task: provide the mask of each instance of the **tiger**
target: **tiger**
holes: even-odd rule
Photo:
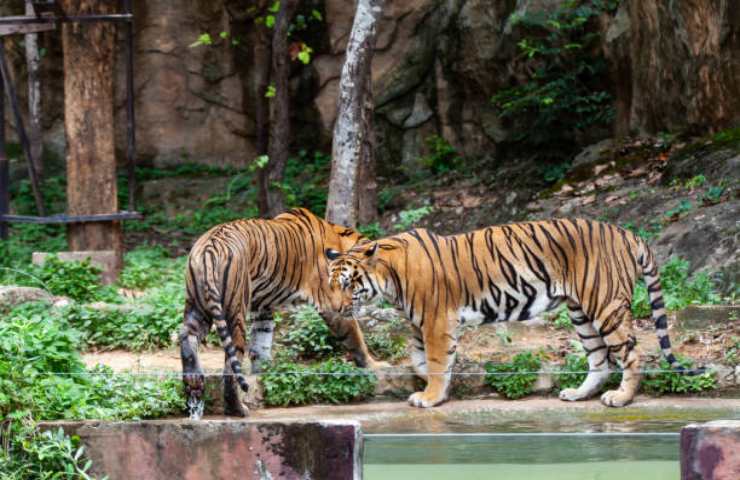
[[[348,348],[358,366],[378,369],[382,364],[371,357],[358,324],[351,316],[347,318],[329,310],[331,296],[336,294],[328,289],[328,263],[324,253],[327,249],[344,252],[364,238],[355,230],[330,223],[316,216],[307,209],[298,208],[269,219],[238,220],[215,226],[196,240],[189,254],[186,273],[186,296],[183,321],[179,335],[180,352],[185,393],[189,400],[200,405],[204,387],[204,374],[198,355],[198,347],[214,324],[225,352],[224,381],[225,415],[245,416],[249,411],[241,402],[234,380],[245,393],[249,387],[241,368],[245,350],[245,322],[248,312],[253,316],[249,354],[252,373],[258,373],[263,362],[270,361],[274,326],[273,312],[276,307],[303,302],[316,306],[332,332]]]
[[[598,393],[609,377],[609,363],[621,363],[623,372],[619,388],[604,392],[600,400],[606,406],[619,407],[629,404],[635,396],[640,380],[640,360],[635,348],[637,341],[633,331],[631,308],[635,283],[641,274],[647,286],[656,334],[664,356],[676,371],[695,374],[681,366],[671,351],[666,313],[655,256],[644,240],[629,231],[611,224],[582,219],[553,219],[493,226],[458,235],[443,236],[424,229],[417,229],[383,239],[356,245],[346,253],[326,251],[330,262],[330,289],[345,293],[332,298],[336,310],[354,308],[382,296],[402,310],[413,325],[411,361],[415,372],[427,382],[426,389],[407,398],[410,405],[423,408],[435,406],[447,400],[452,367],[455,360],[459,333],[462,327],[514,320],[522,321],[566,303],[571,320],[587,354],[589,372],[579,388],[566,388],[559,392],[559,398],[568,401],[588,399]]]

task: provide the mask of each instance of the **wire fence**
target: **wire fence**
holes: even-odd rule
[[[384,371],[361,370],[363,371],[340,372],[294,371],[266,372],[253,374],[243,373],[243,375],[255,377],[276,376],[317,376],[340,377],[364,377],[368,376],[385,377],[410,377],[419,376],[420,374],[406,370]],[[622,369],[611,369],[609,370],[544,370],[497,372],[478,371],[464,372],[431,372],[422,375],[427,376],[448,375],[461,377],[490,376],[505,376],[543,374],[556,376],[565,375],[573,375],[595,373],[623,373]],[[183,372],[172,370],[161,370],[157,371],[95,371],[73,372],[33,372],[40,376],[68,376],[91,377],[110,377],[121,376],[166,378],[171,377],[182,377]],[[636,372],[642,374],[680,373],[680,371],[672,369],[641,369]],[[206,377],[232,377],[238,375],[230,372],[205,371],[200,374]],[[714,370],[707,370],[707,374]]]

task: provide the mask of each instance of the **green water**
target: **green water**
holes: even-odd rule
[[[631,480],[646,479],[654,480],[679,478],[678,436],[674,434],[586,433],[565,434],[479,434],[458,436],[453,434],[433,435],[370,435],[365,438],[365,479],[370,480],[418,479],[431,480],[453,479],[460,480],[488,479],[527,480],[597,480],[624,479],[626,473]]]

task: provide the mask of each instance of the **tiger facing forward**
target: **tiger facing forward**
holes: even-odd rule
[[[442,236],[420,229],[354,247],[346,255],[327,251],[330,261],[330,280],[332,289],[345,291],[336,309],[369,302],[380,295],[397,304],[412,322],[415,331],[411,359],[416,372],[427,380],[426,390],[410,395],[409,404],[419,407],[432,407],[446,400],[457,347],[458,327],[514,320],[525,320],[566,302],[570,317],[588,355],[589,373],[580,388],[562,390],[559,395],[562,400],[576,401],[588,398],[599,392],[609,375],[608,368],[611,359],[617,359],[624,369],[619,389],[605,392],[600,399],[606,406],[621,407],[633,399],[639,384],[640,363],[632,327],[631,305],[635,281],[642,274],[648,287],[653,318],[661,350],[674,369],[684,370],[672,355],[658,271],[653,253],[643,240],[622,228],[594,221],[561,219],[494,226],[460,235]]]
[[[248,311],[253,315],[250,352],[253,372],[257,372],[262,361],[270,360],[273,330],[273,308],[304,301],[316,306],[332,331],[353,353],[358,364],[375,368],[377,364],[370,356],[358,325],[354,319],[347,319],[327,310],[331,306],[330,296],[337,294],[328,290],[326,248],[345,252],[364,237],[354,230],[326,222],[304,209],[296,209],[271,219],[238,220],[214,227],[196,241],[189,255],[186,277],[186,300],[183,323],[179,337],[185,391],[191,401],[200,402],[203,392],[204,376],[198,357],[198,347],[214,322],[225,352],[224,383],[225,414],[242,415],[247,414],[240,401],[234,379],[245,392],[249,389],[241,368],[245,348],[245,322]]]

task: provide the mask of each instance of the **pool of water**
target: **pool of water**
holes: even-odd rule
[[[563,433],[391,434],[370,434],[365,437],[365,462],[364,475],[367,480],[387,480],[417,478],[428,480],[455,479],[489,479],[564,480],[568,479],[589,480],[623,479],[627,475],[632,479],[674,479],[679,477],[678,433],[594,433],[572,432]]]

